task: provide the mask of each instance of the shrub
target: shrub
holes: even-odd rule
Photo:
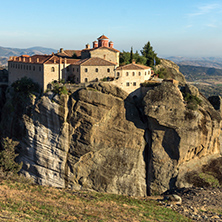
[[[33,82],[33,80],[29,78],[25,77],[22,78],[16,81],[12,84],[12,86],[16,92],[21,92],[28,95],[35,92],[38,93],[40,92],[40,88],[38,84],[38,83]]]
[[[56,94],[60,95],[59,96],[63,94],[67,95],[68,93],[68,91],[65,85],[57,83],[58,82],[53,82],[52,85],[53,88],[52,91],[53,92]]]
[[[14,174],[19,172],[20,171],[22,167],[22,163],[19,164],[15,162],[15,158],[19,155],[17,154],[15,154],[15,147],[20,143],[12,140],[7,137],[2,140],[2,144],[1,144],[3,149],[4,150],[0,151],[0,167],[3,172],[7,174],[10,173],[14,173]]]
[[[187,102],[187,108],[193,110],[197,110],[199,104],[200,106],[202,101],[198,98],[199,97],[193,95],[189,93],[183,93],[184,100]]]

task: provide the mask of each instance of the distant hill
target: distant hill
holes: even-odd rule
[[[6,66],[7,64],[8,58],[11,56],[18,56],[26,54],[26,55],[43,54],[51,54],[52,52],[56,52],[57,50],[51,48],[37,47],[33,47],[25,49],[14,48],[10,48],[2,47],[0,45],[0,66]]]
[[[203,67],[207,67],[219,69],[222,69],[222,57],[190,57],[174,56],[166,57],[166,59],[168,59],[174,62],[179,65],[199,66]]]
[[[192,77],[196,79],[203,79],[212,77],[217,76],[222,76],[222,69],[218,69],[209,67],[193,66],[189,65],[183,65],[179,64],[181,74],[182,72],[188,81],[188,78]]]
[[[29,55],[40,54],[51,54],[52,52],[56,52],[56,50],[51,48],[38,47],[34,47],[25,49],[14,48],[10,48],[0,47],[0,57],[6,57],[15,56],[19,56],[25,54]]]

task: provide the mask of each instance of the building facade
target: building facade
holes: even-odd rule
[[[32,56],[24,55],[17,57],[10,57],[8,62],[9,80],[9,84],[11,84],[17,80],[25,76],[31,79],[39,84],[43,91],[51,87],[51,83],[54,81],[59,81],[63,80],[75,83],[97,82],[103,80],[104,78],[113,80],[112,83],[120,87],[129,93],[137,88],[139,88],[141,83],[150,78],[151,74],[151,68],[149,67],[133,63],[123,66],[119,66],[119,51],[113,47],[114,45],[104,34],[97,39],[98,41],[93,41],[93,45],[92,49],[88,43],[85,49],[81,50],[64,50],[61,48],[56,54],[48,55],[36,55]]]

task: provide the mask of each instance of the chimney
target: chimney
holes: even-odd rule
[[[25,57],[23,57],[23,62],[25,62]]]
[[[54,63],[56,63],[56,58],[54,58]]]
[[[60,48],[60,53],[64,53],[64,49],[62,48]]]
[[[16,61],[16,58],[18,57],[14,56],[13,59],[13,61]]]
[[[12,60],[13,57],[11,56],[10,55],[9,60]]]
[[[62,58],[60,56],[59,60],[59,64],[62,64]]]
[[[31,64],[31,57],[29,57],[29,61]]]
[[[21,61],[21,57],[19,57],[19,61]]]
[[[86,49],[90,49],[90,45],[88,44],[86,44]]]
[[[39,63],[39,58],[37,58],[37,63]]]
[[[113,48],[114,45],[112,41],[109,42],[109,47],[112,48]]]
[[[98,48],[98,41],[94,41],[93,44],[93,48]]]
[[[132,61],[132,64],[135,64],[136,62],[134,58]]]

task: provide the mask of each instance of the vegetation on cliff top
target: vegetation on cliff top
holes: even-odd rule
[[[125,65],[130,63],[134,60],[136,63],[145,65],[150,66],[154,66],[154,62],[157,66],[160,62],[160,59],[158,58],[156,53],[155,52],[149,41],[144,45],[144,46],[140,52],[141,52],[141,56],[137,50],[136,53],[133,53],[133,49],[131,46],[131,51],[129,52],[124,51],[120,53],[120,58],[119,60],[121,65]]]

